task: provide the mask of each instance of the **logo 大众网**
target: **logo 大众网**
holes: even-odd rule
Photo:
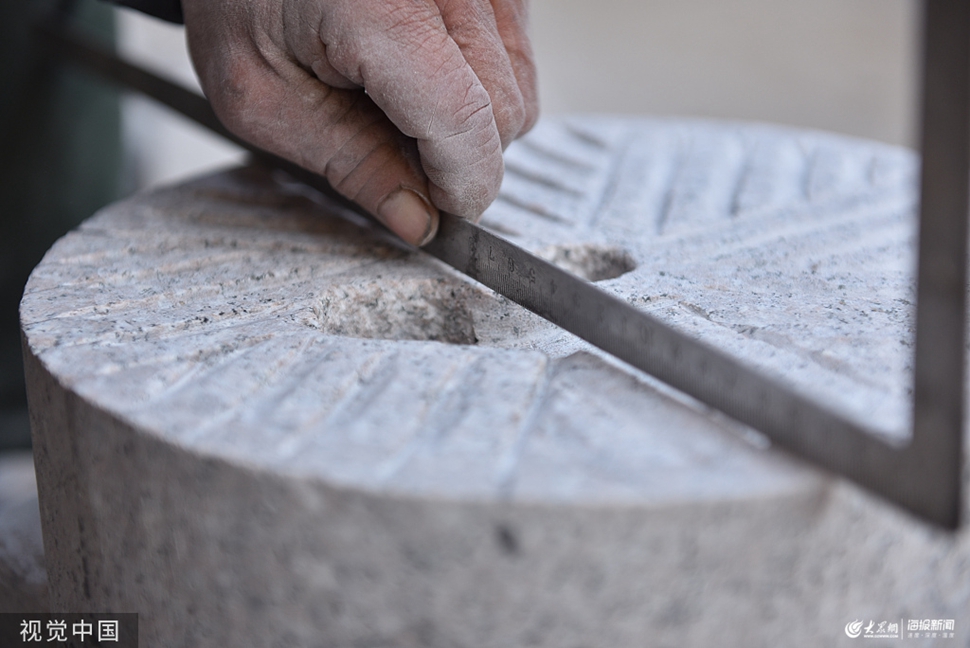
[[[901,638],[900,630],[901,626],[901,622],[895,622],[870,620],[867,622],[860,620],[855,620],[846,624],[844,629],[847,636],[853,639],[861,637],[864,638],[897,639]]]
[[[860,636],[862,632],[863,625],[863,621],[858,620],[847,623],[845,627],[845,632],[848,637],[852,638],[856,638]]]

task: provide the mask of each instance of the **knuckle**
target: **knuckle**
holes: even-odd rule
[[[237,62],[229,62],[219,77],[214,87],[209,88],[210,99],[213,109],[226,128],[235,134],[245,139],[251,139],[256,133],[260,121],[259,108],[262,103],[252,73],[247,65]]]
[[[441,17],[427,7],[427,3],[406,1],[367,3],[367,10],[359,8],[359,2],[338,3],[320,24],[318,33],[325,46],[329,62],[338,72],[358,85],[364,85],[373,69],[397,65],[401,62],[389,55],[389,44],[401,45],[406,51],[394,56],[433,58],[440,49]]]
[[[432,11],[422,3],[402,3],[391,3],[387,8],[382,27],[389,36],[400,42],[412,42],[419,48],[433,42],[435,35],[443,29],[443,21],[438,11]]]
[[[436,124],[447,131],[440,133],[434,132],[432,124],[429,135],[432,139],[436,136],[444,138],[467,134],[476,146],[484,146],[493,135],[491,131],[495,116],[493,112],[493,106],[490,96],[478,82],[469,84],[454,111],[453,119],[434,120]]]
[[[337,34],[324,40],[324,47],[326,54],[326,60],[330,67],[345,78],[358,85],[362,84],[361,64],[364,54],[363,40],[359,38],[348,38],[343,34]]]
[[[494,200],[498,195],[504,173],[504,166],[500,152],[484,156],[471,167],[463,168],[461,174],[446,174],[442,177],[434,173],[428,173],[437,189],[432,198],[439,207],[467,219],[477,219]]]
[[[260,126],[264,122],[256,116],[253,106],[244,100],[234,98],[212,103],[214,110],[222,123],[230,132],[247,141],[259,144]]]
[[[524,114],[524,118],[522,126],[517,136],[522,136],[531,131],[537,122],[539,117],[540,111],[538,101],[532,101],[525,102]]]
[[[496,124],[498,128],[503,148],[507,147],[522,131],[528,119],[525,103],[521,97],[514,97],[502,102],[498,106],[493,108]]]

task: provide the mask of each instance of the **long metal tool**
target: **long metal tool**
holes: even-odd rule
[[[442,214],[438,236],[423,249],[461,272],[590,343],[761,432],[784,448],[826,469],[846,477],[929,522],[950,530],[959,527],[962,489],[968,196],[970,192],[970,4],[964,0],[926,0],[924,19],[922,165],[913,431],[909,443],[894,445],[717,350],[687,336],[591,284],[552,265],[480,227],[449,214]],[[41,26],[45,38],[66,58],[149,96],[252,152],[262,163],[279,168],[357,213],[365,212],[333,190],[323,178],[240,140],[222,126],[203,97],[119,59],[116,55],[85,42],[59,22]]]

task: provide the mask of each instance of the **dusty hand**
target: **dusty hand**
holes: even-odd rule
[[[537,115],[534,66],[525,27],[526,0],[183,0],[188,43],[201,83],[214,108],[227,127],[242,138],[325,176],[339,192],[359,203],[406,240],[419,245],[429,241],[436,231],[439,209],[476,219],[497,195],[503,171],[501,152],[510,141],[530,128]]]

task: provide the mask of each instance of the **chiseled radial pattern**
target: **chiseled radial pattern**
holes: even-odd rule
[[[52,374],[83,398],[160,439],[225,458],[359,488],[441,496],[562,501],[636,501],[731,498],[804,485],[805,474],[743,442],[744,433],[640,375],[604,358],[577,340],[424,256],[395,246],[379,232],[349,224],[303,190],[260,170],[244,168],[135,198],[108,208],[59,242],[34,272],[21,310],[27,344]],[[759,126],[639,119],[571,118],[545,121],[508,151],[505,183],[483,225],[594,281],[637,306],[758,366],[862,420],[890,431],[905,429],[911,329],[910,243],[913,233],[915,159],[898,149],[821,134]]]

